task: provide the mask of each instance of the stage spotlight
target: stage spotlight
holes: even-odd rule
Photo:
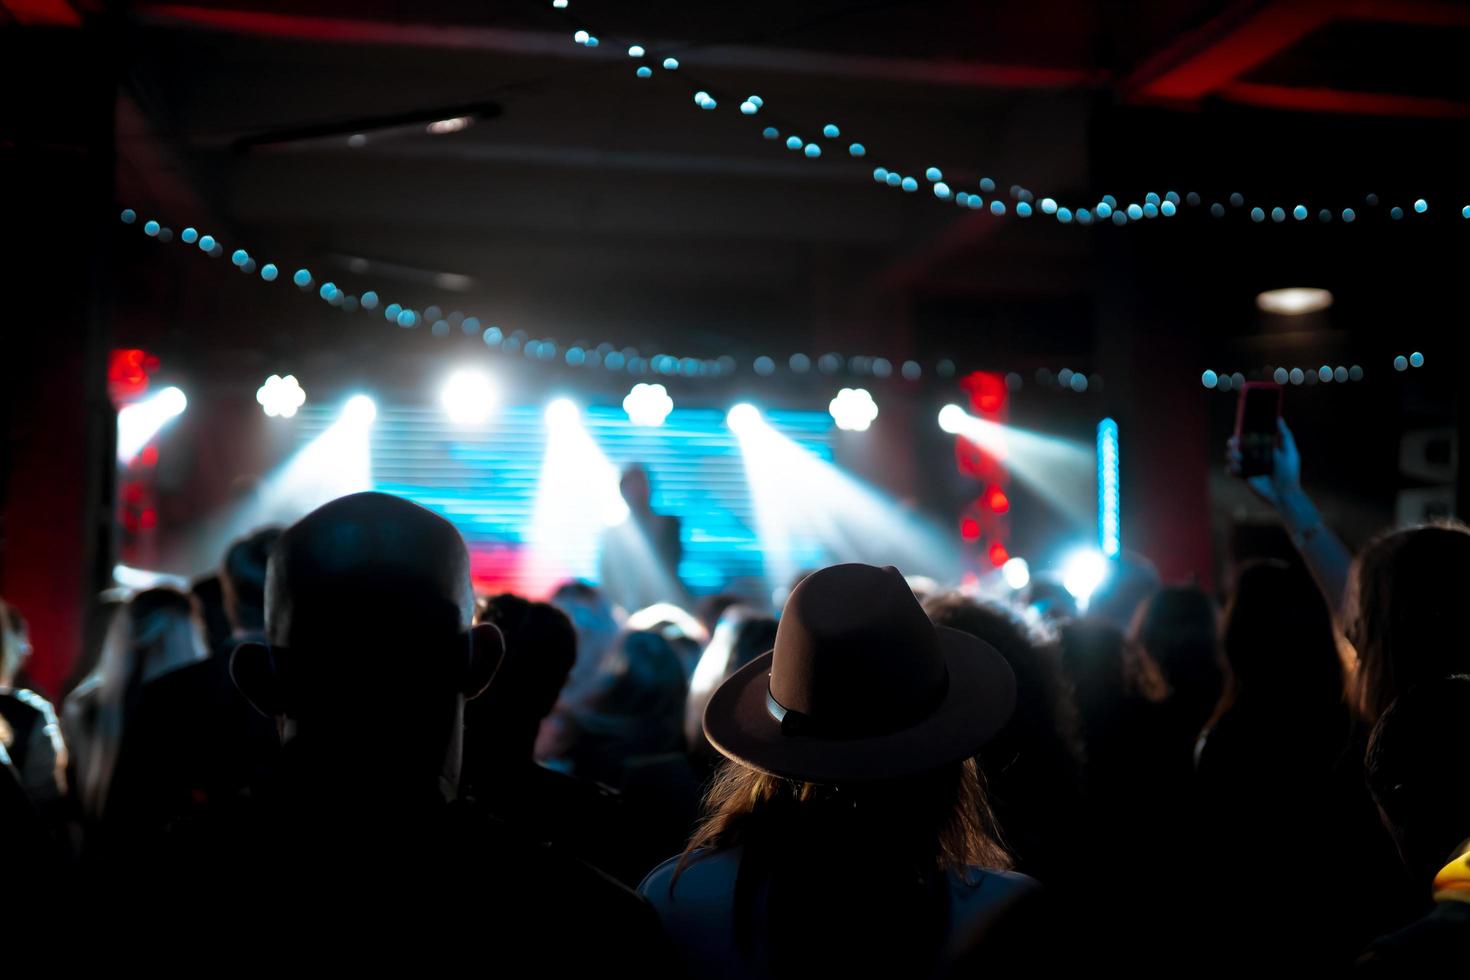
[[[754,405],[747,403],[741,403],[732,407],[727,414],[727,424],[730,429],[738,434],[751,431],[752,429],[761,425],[763,421],[760,411]]]
[[[630,391],[623,401],[622,406],[630,421],[635,425],[653,427],[661,426],[673,408],[673,401],[662,384],[637,383]]]
[[[568,398],[559,398],[552,401],[547,407],[545,413],[546,424],[553,429],[566,428],[580,425],[581,413],[577,405]]]
[[[306,401],[305,393],[296,378],[291,374],[284,377],[272,374],[257,391],[256,399],[267,416],[289,418],[295,416],[298,410]]]
[[[350,398],[344,406],[342,417],[343,421],[360,426],[368,426],[375,420],[377,411],[375,402],[368,396],[361,393]]]
[[[1107,580],[1109,569],[1108,561],[1100,551],[1094,548],[1084,548],[1073,552],[1064,559],[1062,566],[1062,583],[1067,592],[1077,600],[1080,611],[1085,611],[1092,595]]]
[[[1002,565],[1002,575],[1007,585],[1014,590],[1020,590],[1026,588],[1030,581],[1030,574],[1029,565],[1024,558],[1012,557]]]
[[[440,402],[452,422],[461,425],[481,425],[488,419],[496,401],[494,385],[488,375],[472,369],[462,369],[450,375],[441,391]]]
[[[818,446],[789,436],[751,404],[739,404],[730,410],[726,422],[737,437],[751,494],[752,515],[768,582],[774,585],[790,582],[801,568],[842,560],[895,565],[908,571],[945,579],[959,576],[960,554],[948,534],[907,506],[884,495],[835,464]]]
[[[1077,521],[1092,523],[1096,501],[1092,493],[1093,476],[1098,460],[1093,444],[1064,437],[1002,424],[972,415],[959,406],[951,403],[939,412],[939,424],[944,431],[962,437],[972,448],[961,447],[967,453],[978,450],[993,460],[1003,461],[1012,475],[1062,513]]]
[[[959,406],[955,404],[947,404],[940,411],[938,415],[938,423],[941,429],[947,433],[954,434],[960,433],[968,417],[967,413]]]
[[[165,424],[186,410],[187,398],[181,389],[170,386],[147,399],[127,406],[119,411],[117,419],[117,459],[123,463],[130,463]]]
[[[829,411],[838,428],[847,431],[867,431],[879,412],[876,403],[869,392],[862,388],[842,388],[829,404]]]

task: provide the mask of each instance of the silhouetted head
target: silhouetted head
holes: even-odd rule
[[[1369,787],[1411,873],[1427,881],[1470,836],[1470,783],[1465,774],[1465,760],[1470,757],[1470,675],[1457,675],[1422,684],[1400,696],[1381,716],[1370,737],[1366,760]]]
[[[223,591],[226,613],[235,632],[243,634],[258,633],[264,629],[265,615],[265,591],[267,567],[271,553],[282,532],[278,527],[260,529],[232,543],[227,551],[220,570],[220,580]]]
[[[317,757],[320,779],[357,778],[367,769],[378,780],[454,795],[458,787],[463,701],[483,691],[504,651],[495,626],[472,627],[474,603],[466,546],[453,525],[422,507],[390,495],[368,492],[339,498],[315,510],[282,534],[267,567],[265,621],[267,645],[242,643],[231,666],[237,684],[260,710],[277,718],[284,739]]]
[[[16,608],[0,599],[0,688],[10,687],[14,682],[16,676],[29,658],[31,653],[28,627],[24,618]]]
[[[620,481],[620,491],[629,508],[636,512],[645,512],[651,507],[652,482],[645,467],[636,464],[628,467],[623,471]]]
[[[1135,653],[1141,653],[1160,673],[1170,689],[1170,702],[1194,725],[1204,726],[1223,692],[1223,672],[1219,650],[1219,617],[1217,608],[1210,596],[1196,586],[1175,586],[1159,590],[1137,612],[1132,631]]]
[[[1354,570],[1355,586],[1349,589],[1346,631],[1360,658],[1356,679],[1358,707],[1369,722],[1377,719],[1397,695],[1418,683],[1458,673],[1470,673],[1470,648],[1463,640],[1467,604],[1470,600],[1470,527],[1457,523],[1414,527],[1389,533],[1372,542],[1359,556]]]
[[[1004,764],[1020,752],[1031,758],[1044,755],[1044,761],[1063,768],[1080,765],[1082,750],[1077,712],[1055,649],[1041,642],[1016,615],[1003,606],[982,602],[956,592],[927,601],[924,608],[935,624],[961,630],[988,643],[1007,661],[1016,677],[1017,707],[999,736],[982,751],[982,760],[991,763],[991,778],[1004,781],[1007,774]]]
[[[533,602],[512,594],[504,594],[487,601],[480,621],[496,625],[504,635],[506,650],[504,660],[485,696],[476,703],[476,712],[498,710],[520,722],[529,723],[533,735],[537,723],[550,713],[577,657],[577,636],[570,618],[562,611],[547,603]]]
[[[1223,646],[1230,673],[1231,698],[1235,701],[1276,704],[1289,711],[1338,707],[1343,701],[1343,674],[1330,610],[1321,592],[1305,571],[1276,560],[1249,564],[1241,570],[1225,616]]]

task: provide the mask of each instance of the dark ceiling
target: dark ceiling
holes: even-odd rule
[[[991,216],[874,184],[874,165],[916,174],[937,164],[957,190],[988,176],[1075,203],[1158,190],[1362,195],[1365,176],[1409,183],[1395,138],[1418,140],[1410,155],[1441,175],[1470,108],[1458,58],[1470,21],[1466,5],[1397,0],[1105,4],[1066,0],[1026,2],[570,2],[473,3],[305,2],[281,5],[228,2],[130,4],[117,29],[124,70],[119,119],[119,196],[289,266],[307,265],[354,293],[372,287],[409,305],[458,307],[538,336],[660,346],[697,356],[872,346],[897,332],[900,346],[919,351],[964,346],[969,323],[992,323],[986,339],[1020,359],[1088,358],[1100,325],[1097,296],[1115,261],[1100,255],[1101,230]],[[336,355],[355,350],[333,312],[279,289],[270,297],[242,280],[208,285],[141,283],[127,299],[171,305],[178,342],[205,348],[313,346]],[[1241,247],[1241,234],[1180,231],[1176,241],[1128,246],[1136,258],[1159,250],[1169,263],[1230,261],[1241,297],[1295,274],[1325,274],[1345,246],[1334,240],[1315,267],[1297,242]],[[844,130],[816,161],[760,137],[766,124],[813,139],[828,120]],[[435,110],[467,104],[483,110],[473,126],[446,136],[424,131]],[[677,54],[682,68],[637,80],[628,44],[646,45],[650,64]],[[65,3],[4,3],[16,20],[65,16]],[[753,119],[735,107],[752,92],[766,101]],[[695,108],[693,90],[713,92],[718,111]],[[596,50],[572,43],[578,27],[600,36]],[[861,161],[842,152],[850,138],[869,148]]]

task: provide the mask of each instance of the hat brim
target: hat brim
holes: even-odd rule
[[[765,653],[726,679],[710,698],[704,714],[704,730],[711,744],[722,754],[739,764],[776,776],[825,783],[896,779],[928,772],[972,756],[1004,727],[1015,707],[1016,683],[1011,667],[992,646],[965,632],[936,626],[949,677],[948,691],[940,706],[920,723],[899,731],[873,737],[841,738],[786,734],[766,706],[773,652]]]

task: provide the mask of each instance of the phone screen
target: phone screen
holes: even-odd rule
[[[1269,475],[1273,470],[1273,452],[1278,440],[1278,420],[1281,412],[1282,390],[1278,385],[1271,383],[1250,382],[1242,387],[1238,408],[1236,433],[1241,453],[1241,476]]]

